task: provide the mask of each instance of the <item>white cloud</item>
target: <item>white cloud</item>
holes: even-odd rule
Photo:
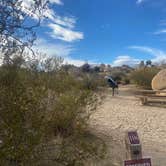
[[[67,42],[71,42],[83,39],[84,38],[84,34],[81,32],[76,31],[74,30],[76,22],[76,18],[71,16],[69,18],[68,16],[62,17],[56,14],[53,10],[50,9],[45,11],[44,15],[49,18],[52,22],[47,25],[50,29],[51,27],[52,32],[48,33],[51,37],[55,39],[59,39],[64,41]]]
[[[53,22],[56,24],[57,24],[64,27],[72,29],[73,28],[75,28],[76,20],[74,17],[66,17],[68,16],[62,17],[55,13],[56,12],[51,9],[47,9],[44,13],[44,15],[48,18]]]
[[[74,59],[70,57],[71,53],[73,53],[75,49],[73,46],[64,44],[56,44],[56,43],[54,44],[49,42],[44,39],[41,38],[37,40],[35,46],[34,45],[34,50],[39,51],[46,54],[46,57],[60,56],[61,57],[64,59],[64,64],[72,64],[76,66],[80,66],[84,64],[85,62],[84,60]],[[45,56],[42,57],[40,57],[38,58],[43,58],[44,60]]]
[[[70,55],[74,50],[74,49],[71,45],[61,44],[56,43],[54,44],[49,42],[44,39],[41,39],[41,38],[37,40],[35,44],[34,49],[46,54],[49,56],[57,56],[66,57]]]
[[[54,22],[59,25],[72,29],[74,28],[76,23],[76,19],[73,17],[61,17],[57,15],[54,17]]]
[[[18,1],[24,4],[26,4],[26,6],[30,7],[31,4],[34,4],[34,0],[22,0],[24,1],[20,0]],[[50,3],[54,3],[58,5],[63,5],[63,2],[60,0],[49,0],[49,4]],[[41,0],[41,1],[43,4],[48,2],[47,0]]]
[[[145,46],[130,46],[129,49],[132,49],[147,53],[148,53],[153,56],[152,57],[152,59],[151,57],[152,62],[157,63],[159,63],[166,60],[166,52],[162,50],[157,49]]]
[[[82,32],[73,31],[73,30],[66,28],[63,27],[59,25],[51,23],[52,24],[47,25],[52,29],[52,33],[51,31],[50,36],[56,39],[60,39],[67,42],[72,42],[78,40],[80,40],[84,38],[84,36]]]
[[[143,52],[152,56],[150,60],[152,60],[153,63],[158,63],[165,62],[166,60],[166,52],[162,50],[157,49],[145,46],[131,46],[127,48],[132,49]],[[118,56],[113,63],[113,66],[120,66],[126,64],[124,65],[134,66],[138,64],[142,60],[148,60],[146,59],[138,59],[131,56],[125,55],[123,56]]]
[[[49,0],[50,3],[55,3],[59,5],[63,5],[63,2],[60,0]]]
[[[144,46],[130,46],[127,48],[136,50],[140,51],[151,54],[151,55],[155,55],[158,54],[159,50],[154,49],[150,47]]]
[[[70,64],[80,67],[78,66],[82,66],[82,65],[86,63],[84,62],[86,61],[82,60],[75,59],[68,57],[64,59],[64,64]]]
[[[166,34],[166,29],[162,29],[153,33],[156,35],[165,34]]]
[[[165,52],[161,50],[149,47],[145,46],[130,46],[129,49],[133,49],[147,53],[148,53],[154,56],[161,56],[165,55]]]
[[[76,31],[74,30],[76,23],[76,18],[72,16],[67,16],[63,17],[58,15],[56,12],[51,9],[48,8],[44,13],[45,16],[51,20],[51,23],[48,24],[48,27],[51,28],[52,32],[48,33],[52,38],[61,40],[67,42],[71,42],[83,39],[84,38],[84,34],[81,32]]]
[[[137,0],[137,2],[135,3],[140,4],[142,3],[146,0]]]
[[[21,6],[21,10],[25,13],[30,16],[34,19],[38,19],[39,16],[41,16],[41,13],[37,10],[34,12],[35,1],[33,0],[23,0],[18,1],[18,8]],[[50,9],[49,5],[47,5],[42,12],[42,16],[45,16],[52,20],[54,15],[54,11]],[[62,5],[63,3],[59,0],[49,0],[49,3],[54,4],[54,3],[58,5]],[[41,0],[41,4],[43,4],[43,5],[47,3],[47,0]],[[20,1],[21,3],[20,5],[19,3]]]
[[[84,34],[81,32],[76,31],[74,30],[76,23],[76,18],[72,16],[65,16],[63,17],[59,15],[52,9],[51,9],[48,4],[43,12],[43,16],[44,14],[43,20],[45,20],[45,16],[46,17],[48,18],[47,22],[48,21],[46,25],[44,21],[43,23],[44,26],[48,26],[53,31],[50,33],[48,33],[52,38],[61,40],[67,42],[71,42],[83,39],[84,38]],[[26,0],[21,3],[22,10],[27,14],[30,15],[33,19],[37,19],[39,14],[36,10],[35,14],[32,9],[31,11],[31,6],[35,5],[33,0]],[[57,4],[59,5],[61,5],[63,4],[61,0],[51,0],[48,2]],[[46,0],[43,0],[43,2],[46,2]]]
[[[112,65],[115,66],[120,66],[125,65],[134,66],[138,64],[139,64],[140,60],[133,57],[126,55],[122,55],[124,56],[120,56],[116,57],[115,61],[113,61]]]

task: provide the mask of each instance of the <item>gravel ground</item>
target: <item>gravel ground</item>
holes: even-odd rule
[[[102,103],[98,108],[96,112],[91,116],[90,125],[90,129],[92,129],[95,134],[100,137],[106,142],[108,150],[107,159],[97,164],[104,166],[110,165],[115,166],[122,166],[125,159],[125,148],[124,139],[125,131],[132,129],[137,130],[141,140],[143,148],[143,153],[144,157],[152,157],[152,166],[166,166],[166,108],[147,106],[142,106],[139,100],[130,92],[135,88],[132,86],[122,86],[119,90],[119,94],[114,97],[111,96],[111,91],[108,91],[105,98],[103,99]]]

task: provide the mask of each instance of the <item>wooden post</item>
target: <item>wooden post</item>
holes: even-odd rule
[[[126,133],[125,139],[126,149],[126,159],[129,160],[135,160],[135,159],[137,160],[142,158],[142,149],[141,144],[137,131],[129,131],[127,132]]]
[[[140,99],[141,99],[141,103],[142,105],[146,105],[148,102],[148,100],[146,96],[141,96]]]

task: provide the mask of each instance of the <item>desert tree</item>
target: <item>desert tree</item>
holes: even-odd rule
[[[152,64],[152,61],[151,60],[147,60],[146,62],[146,66],[150,66],[151,68]]]
[[[44,94],[39,87],[40,85],[38,80],[38,88],[34,86],[33,82],[27,81],[32,78],[25,70],[20,68],[23,63],[24,63],[25,59],[23,55],[24,50],[29,49],[33,53],[32,47],[34,42],[36,38],[35,28],[39,26],[43,17],[44,10],[47,10],[47,1],[37,0],[0,0],[0,56],[1,60],[0,75],[0,90],[1,94],[0,101],[0,138],[1,142],[0,151],[0,160],[2,165],[12,165],[13,161],[17,166],[28,158],[32,157],[32,152],[34,148],[40,141],[41,136],[42,132],[40,127],[42,123],[41,102]]]
[[[142,60],[139,64],[139,68],[144,68],[145,66],[144,60],[143,62]]]
[[[87,63],[86,63],[82,65],[81,68],[82,72],[90,72],[91,69],[89,68],[91,68],[89,64]]]
[[[72,164],[87,159],[87,154],[95,156],[96,152],[92,142],[85,144],[84,137],[89,115],[86,108],[88,108],[90,113],[96,106],[96,99],[91,90],[84,87],[83,80],[78,80],[72,77],[66,72],[59,70],[59,66],[61,65],[61,58],[54,59],[54,58],[47,59],[41,63],[37,60],[28,62],[28,67],[21,67],[25,60],[24,55],[24,50],[29,49],[33,53],[32,47],[36,37],[35,29],[40,25],[44,14],[48,7],[48,2],[45,0],[0,0],[0,48],[3,64],[0,68],[0,153],[0,164],[5,166],[12,165],[23,166],[36,165],[48,165],[48,163],[44,164],[42,163],[41,159],[45,160],[48,154],[54,154],[54,157],[51,162],[59,162],[60,160],[61,165],[75,165]],[[43,145],[48,145],[48,143],[52,137],[52,132],[55,140],[55,137],[60,135],[61,137],[59,154],[56,145],[55,147],[55,151],[44,150]],[[92,107],[92,102],[95,105]],[[53,165],[58,165],[54,163]]]
[[[21,55],[25,49],[26,48],[32,51],[33,54],[33,50],[31,48],[36,38],[36,33],[34,29],[41,25],[40,24],[45,12],[48,8],[48,1],[44,0],[0,0],[0,44],[1,58],[3,61],[3,63],[8,63],[6,64],[12,63],[12,56],[17,53],[17,54]]]

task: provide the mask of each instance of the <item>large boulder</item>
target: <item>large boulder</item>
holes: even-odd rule
[[[166,89],[166,69],[161,70],[153,79],[152,82],[152,89],[155,90],[162,90]]]

